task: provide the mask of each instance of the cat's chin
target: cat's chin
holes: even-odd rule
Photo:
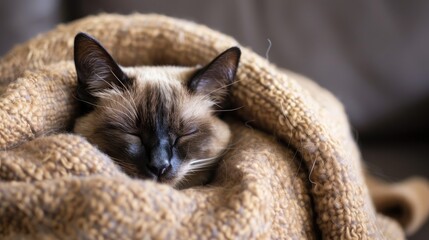
[[[176,185],[178,181],[180,181],[179,179],[175,178],[164,178],[162,177],[155,180],[155,181],[159,183],[170,185],[170,186],[175,187],[175,185]]]
[[[168,184],[173,186],[179,179],[174,175],[172,175],[167,174],[167,175],[154,178],[156,179],[154,180],[160,183],[163,183]]]

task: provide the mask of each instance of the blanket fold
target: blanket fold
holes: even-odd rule
[[[101,41],[119,63],[125,66],[163,64],[191,65],[204,64],[225,49],[238,44],[234,39],[200,25],[159,15],[145,15],[137,14],[126,16],[103,14],[62,25],[15,48],[0,60],[0,82],[3,92],[0,98],[0,175],[0,236],[12,238],[20,237],[37,238],[123,238],[187,239],[191,238],[264,239],[313,239],[321,236],[327,239],[404,239],[404,233],[397,221],[410,232],[418,228],[427,215],[428,203],[422,201],[429,193],[415,194],[417,201],[404,201],[404,206],[426,210],[418,218],[398,219],[381,215],[377,212],[371,197],[364,175],[359,151],[350,133],[348,121],[341,105],[331,94],[306,78],[291,72],[279,69],[247,48],[242,47],[242,59],[237,74],[237,83],[233,85],[231,101],[239,109],[229,121],[234,133],[231,148],[223,158],[212,183],[207,186],[178,191],[168,186],[147,181],[129,178],[104,154],[78,136],[63,133],[73,122],[77,107],[74,95],[76,76],[72,60],[73,38],[78,31],[87,32]],[[412,193],[428,188],[427,181],[417,180],[418,184],[408,185],[407,190]],[[247,127],[249,123],[266,133]],[[376,201],[378,210],[383,207],[382,201]]]

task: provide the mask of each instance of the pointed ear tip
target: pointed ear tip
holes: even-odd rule
[[[88,38],[88,34],[87,34],[83,32],[78,32],[75,36],[75,41],[78,40],[86,38]]]
[[[80,33],[77,33],[74,39],[74,43],[76,44],[86,40],[92,41],[96,41],[94,40],[96,39],[87,33],[83,32],[78,32]]]
[[[99,45],[98,44],[96,39],[87,33],[85,32],[78,32],[75,37],[74,40],[74,58],[75,64],[79,63],[78,59],[79,59],[85,55],[84,53],[84,49],[86,49],[86,46],[92,46],[95,44]]]
[[[232,60],[231,64],[233,64],[237,67],[240,61],[241,55],[241,51],[239,47],[238,46],[234,46],[227,50],[229,57],[228,57],[231,62]]]
[[[226,51],[230,52],[229,51],[234,53],[235,54],[239,57],[240,57],[241,53],[241,49],[237,46],[235,46],[230,48]]]

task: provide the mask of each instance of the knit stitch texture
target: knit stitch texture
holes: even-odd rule
[[[0,239],[27,238],[38,239],[316,239],[403,239],[410,222],[414,231],[425,219],[428,211],[428,203],[420,200],[429,197],[429,188],[426,181],[419,179],[411,185],[402,185],[415,198],[405,201],[418,210],[419,219],[412,215],[405,221],[389,218],[377,212],[365,176],[358,148],[350,132],[348,121],[341,104],[328,92],[304,77],[278,68],[229,37],[203,26],[190,22],[158,15],[135,14],[127,16],[104,14],[82,19],[56,28],[16,47],[0,60],[0,187]],[[178,191],[170,186],[128,177],[108,157],[81,137],[66,131],[71,128],[77,111],[75,95],[76,77],[72,56],[74,35],[79,32],[86,32],[96,37],[122,66],[170,64],[191,66],[206,63],[222,51],[232,46],[241,46],[242,58],[237,74],[237,81],[232,88],[232,104],[239,108],[229,121],[233,134],[230,148],[220,163],[213,181],[209,185]],[[388,191],[390,184],[376,186]],[[384,204],[382,194],[376,203]]]

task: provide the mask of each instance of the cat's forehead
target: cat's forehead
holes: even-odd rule
[[[194,95],[189,92],[187,88],[187,82],[195,73],[198,68],[186,67],[171,67],[167,66],[153,67],[143,66],[145,67],[130,67],[122,68],[126,75],[133,80],[133,90],[119,95],[116,100],[122,101],[130,96],[133,100],[129,106],[135,108],[141,115],[141,119],[145,122],[149,122],[154,123],[159,121],[161,115],[164,119],[160,122],[166,122],[171,123],[181,119],[186,119],[190,121],[211,115],[209,110],[213,104],[210,99],[202,95]],[[125,104],[116,104],[115,107],[120,107]],[[116,103],[115,99],[112,99],[111,103]]]
[[[127,75],[129,77],[133,79],[137,87],[143,87],[148,84],[163,85],[167,84],[172,86],[180,84],[184,84],[195,72],[197,68],[189,67],[165,66],[143,66],[139,67],[127,67],[122,69]]]

